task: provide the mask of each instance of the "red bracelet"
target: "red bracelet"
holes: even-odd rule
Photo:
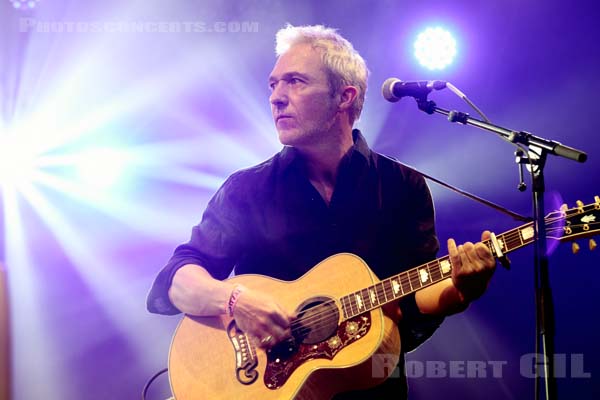
[[[228,302],[226,308],[226,312],[229,317],[233,317],[235,306],[240,295],[244,290],[244,286],[237,284],[239,285],[235,285],[232,291]]]

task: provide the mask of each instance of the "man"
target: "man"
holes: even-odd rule
[[[190,241],[178,247],[167,265],[159,274],[148,297],[148,309],[152,312],[167,314],[183,313],[199,316],[214,316],[228,313],[235,319],[237,326],[263,348],[269,348],[290,337],[290,324],[294,317],[269,294],[225,281],[235,267],[235,274],[255,273],[286,280],[296,280],[320,261],[331,255],[342,252],[354,253],[364,259],[377,276],[382,279],[433,259],[439,247],[434,227],[434,211],[429,191],[422,177],[399,163],[370,150],[360,132],[351,128],[363,109],[368,71],[364,61],[348,41],[331,29],[321,26],[287,27],[277,33],[277,60],[269,78],[271,110],[283,150],[265,162],[231,175],[210,201],[199,225],[194,227]],[[452,277],[405,297],[385,312],[400,322],[403,351],[412,350],[429,337],[446,316],[463,310],[484,292],[495,268],[495,260],[484,243],[458,245],[450,238],[448,248],[453,268]],[[390,379],[367,393],[383,398],[383,387],[397,398],[406,396],[405,379]],[[353,394],[348,392],[335,398],[352,398]],[[487,230],[481,240],[489,238]]]

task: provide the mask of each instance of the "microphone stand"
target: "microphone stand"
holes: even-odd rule
[[[532,185],[534,224],[534,264],[536,311],[536,348],[541,343],[544,358],[540,363],[539,356],[536,350],[536,389],[535,398],[538,398],[537,386],[540,375],[537,367],[542,364],[544,368],[543,375],[547,400],[557,400],[557,395],[554,362],[554,337],[555,333],[553,304],[549,276],[546,237],[544,202],[545,183],[543,170],[547,159],[547,155],[551,154],[580,162],[586,162],[587,154],[581,151],[561,144],[555,141],[539,137],[523,131],[514,131],[486,122],[472,118],[466,113],[446,110],[438,107],[433,101],[428,101],[425,95],[416,98],[419,109],[429,114],[438,113],[447,116],[449,121],[477,127],[498,134],[505,140],[516,145],[528,146],[527,157],[517,151],[517,163],[527,165],[532,177]]]

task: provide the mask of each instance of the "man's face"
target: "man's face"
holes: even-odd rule
[[[332,96],[327,74],[318,50],[313,49],[310,44],[299,44],[293,46],[285,53],[279,57],[269,77],[269,85],[272,91],[270,99],[272,113],[278,133],[280,142],[285,145],[300,147],[314,146],[326,139],[323,135],[329,131],[336,121],[337,109],[336,97]]]

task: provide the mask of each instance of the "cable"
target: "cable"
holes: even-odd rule
[[[446,82],[446,87],[449,89],[459,97],[469,104],[483,119],[483,120],[488,123],[492,123],[490,121],[484,113],[462,92],[452,84],[450,82]]]
[[[486,123],[491,124],[491,121],[465,94],[450,82],[446,82],[446,87],[455,94],[462,99],[477,112]],[[522,144],[516,143],[505,137],[499,134],[500,138],[513,145],[520,151],[524,154],[529,154],[529,152]],[[534,171],[535,165],[529,157],[529,164],[532,172]],[[524,189],[519,188],[520,191],[523,191]]]
[[[162,374],[168,371],[168,368],[164,368],[155,374],[148,380],[143,389],[142,394],[142,400],[146,400],[146,395],[149,388],[153,381]]]

